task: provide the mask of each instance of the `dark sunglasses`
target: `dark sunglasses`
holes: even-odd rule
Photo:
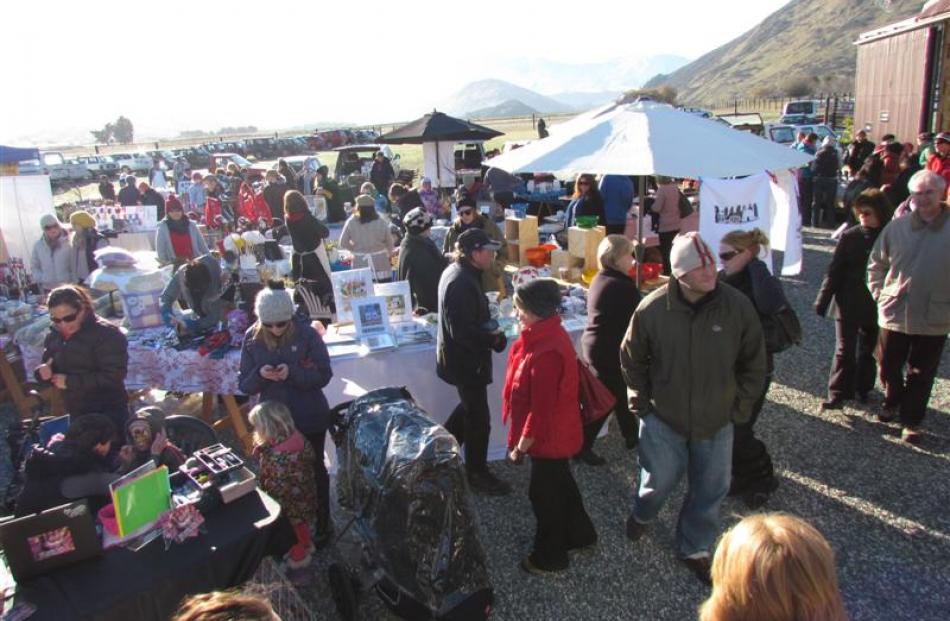
[[[45,230],[55,229],[59,228],[59,225],[57,224],[54,224],[45,226],[44,227]]]
[[[66,323],[70,323],[76,320],[79,314],[78,311],[71,314],[65,316],[61,318],[51,317],[51,321],[55,324]]]
[[[742,251],[734,250],[733,251],[725,252],[719,254],[720,260],[724,262],[728,261],[742,253],[740,252]]]
[[[581,181],[576,184],[579,186],[590,186],[590,183],[586,181]]]
[[[287,326],[289,322],[287,321],[281,321],[283,322],[267,323],[262,322],[262,325],[267,328],[283,328]]]
[[[470,215],[475,212],[471,209],[463,209],[458,211],[459,215]]]

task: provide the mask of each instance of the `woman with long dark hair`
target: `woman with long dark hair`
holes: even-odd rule
[[[42,357],[43,362],[34,372],[38,380],[48,382],[63,391],[66,412],[75,417],[95,413],[103,414],[109,417],[118,429],[123,429],[128,415],[128,398],[124,384],[128,364],[127,341],[120,329],[95,315],[89,295],[84,290],[72,285],[64,285],[53,290],[48,299],[51,326]]]
[[[394,243],[389,223],[377,213],[374,199],[366,194],[361,194],[356,199],[357,212],[349,217],[343,227],[340,239],[340,247],[353,253],[353,268],[370,267],[374,272],[375,279],[379,282],[389,281],[392,277],[391,257],[393,253]]]
[[[606,226],[606,219],[603,199],[598,189],[594,175],[582,172],[575,181],[575,190],[567,210],[567,226],[575,226],[577,216],[598,216],[598,225]]]
[[[329,229],[312,215],[304,197],[299,191],[291,190],[284,195],[284,208],[285,222],[292,241],[293,251],[291,257],[291,271],[294,282],[304,286],[314,294],[324,306],[329,307],[333,302],[332,286],[329,275],[318,255],[319,249],[325,239],[329,237]]]
[[[833,301],[836,306],[836,347],[828,384],[828,399],[822,403],[822,410],[842,409],[844,401],[856,398],[865,403],[875,383],[876,364],[873,356],[878,337],[877,307],[867,286],[866,278],[868,258],[878,235],[889,220],[890,206],[884,192],[877,189],[867,189],[854,200],[853,211],[859,224],[845,230],[838,242],[815,303],[815,310],[821,316],[826,316]]]

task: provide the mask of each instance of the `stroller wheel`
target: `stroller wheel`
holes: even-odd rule
[[[328,569],[328,576],[331,593],[338,612],[345,621],[352,621],[356,619],[358,605],[357,594],[359,587],[359,580],[344,566],[338,563],[333,563]]]

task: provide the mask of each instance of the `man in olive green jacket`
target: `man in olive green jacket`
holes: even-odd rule
[[[504,269],[503,264],[507,257],[507,246],[506,241],[499,227],[489,218],[477,212],[476,202],[468,196],[460,200],[458,204],[458,218],[449,229],[443,243],[443,253],[448,254],[455,251],[455,245],[460,235],[465,231],[471,228],[481,229],[494,241],[500,243],[501,247],[490,267],[482,272],[482,284],[484,292],[497,291],[502,289]]]
[[[715,261],[708,247],[695,232],[676,237],[671,251],[672,276],[670,283],[647,296],[636,309],[621,346],[621,367],[631,400],[631,407],[640,417],[639,484],[627,526],[628,538],[638,540],[686,471],[688,479],[688,490],[677,528],[677,553],[697,576],[708,583],[710,552],[719,533],[719,510],[730,484],[733,423],[746,421],[765,381],[766,359],[761,323],[753,306],[747,297],[729,285],[717,281]]]

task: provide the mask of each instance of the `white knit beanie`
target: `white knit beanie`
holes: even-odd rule
[[[715,266],[715,260],[711,251],[697,232],[689,232],[674,237],[670,257],[672,275],[678,279],[690,271],[708,264]]]
[[[260,291],[255,298],[254,312],[261,323],[276,323],[290,321],[294,313],[294,303],[289,293],[281,287],[275,289],[272,285]]]

